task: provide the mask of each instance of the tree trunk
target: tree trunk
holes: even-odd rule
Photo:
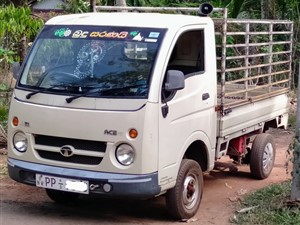
[[[300,93],[299,89],[300,85],[300,79],[298,79],[298,87],[297,106],[297,114],[296,131],[296,135],[294,141],[294,152],[293,157],[294,155],[293,162],[292,182],[291,193],[291,200],[294,201],[300,201],[300,136],[299,138],[300,132]],[[300,63],[299,65],[299,70],[300,68]]]
[[[96,12],[95,8],[96,4],[96,0],[90,0],[90,12]]]
[[[20,60],[21,64],[23,62],[26,56],[27,52],[27,43],[26,36],[25,36],[21,39],[20,44],[20,48],[19,46],[20,53],[19,51]]]
[[[266,17],[265,9],[266,7],[265,8],[266,2],[266,0],[262,0],[260,1],[261,5],[261,19],[265,19]]]
[[[11,0],[11,4],[12,2],[14,6],[17,7],[23,7],[27,5],[27,1],[21,0]]]
[[[115,6],[127,6],[126,1],[127,0],[116,0],[115,2]]]
[[[275,1],[273,0],[262,0],[260,1],[261,5],[261,19],[275,19],[276,15],[275,8]]]

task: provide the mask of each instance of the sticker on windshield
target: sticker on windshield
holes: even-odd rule
[[[146,37],[145,42],[149,42],[156,43],[157,41],[157,39],[153,39],[147,38]]]
[[[77,30],[73,33],[72,38],[86,38],[88,36],[89,32],[87,31]]]
[[[131,33],[130,31],[130,36],[134,37],[131,39],[137,41],[142,41],[144,38],[139,31],[132,31]]]
[[[141,41],[143,40],[143,38],[140,33],[139,34],[135,36],[132,40]]]
[[[150,32],[149,37],[150,38],[158,38],[160,33],[158,32]]]
[[[71,39],[95,39],[93,40],[103,39],[101,40],[107,39],[124,41],[145,42],[157,43],[161,41],[165,32],[161,29],[145,28],[118,27],[96,26],[78,26],[68,25],[70,26],[64,25],[66,26],[46,26],[44,30],[41,33],[40,38],[48,38]]]
[[[108,38],[113,38],[124,39],[128,36],[128,32],[125,31],[117,32],[112,31],[114,32],[100,31],[102,32],[93,31],[95,32],[91,32],[90,37]]]
[[[68,28],[61,28],[57,30],[55,30],[54,35],[57,37],[67,37],[71,35],[72,31]]]

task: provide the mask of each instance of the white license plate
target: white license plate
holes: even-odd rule
[[[38,174],[36,174],[36,186],[51,189],[59,190],[63,191],[74,192],[84,194],[89,194],[89,182],[87,181],[72,179],[46,175]]]

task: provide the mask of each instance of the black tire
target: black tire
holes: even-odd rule
[[[197,212],[202,198],[203,188],[203,176],[201,168],[197,162],[193,160],[183,159],[180,167],[175,187],[167,191],[166,196],[166,205],[169,212],[175,219],[187,219],[193,217]]]
[[[55,190],[50,189],[46,189],[46,192],[49,198],[58,203],[63,204],[64,204],[75,201],[79,196],[79,194],[77,193],[67,192]]]
[[[253,143],[251,150],[250,170],[253,177],[257,179],[263,179],[267,178],[270,174],[272,170],[274,165],[276,149],[273,137],[269,134],[267,134],[263,133],[256,136]]]

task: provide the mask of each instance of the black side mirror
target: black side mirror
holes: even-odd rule
[[[16,80],[17,79],[19,74],[20,68],[20,63],[18,62],[14,62],[12,66],[12,70],[13,76]]]
[[[167,73],[166,81],[165,86],[165,90],[170,91],[180,90],[184,88],[185,86],[185,81],[183,72],[178,70],[168,70]]]

